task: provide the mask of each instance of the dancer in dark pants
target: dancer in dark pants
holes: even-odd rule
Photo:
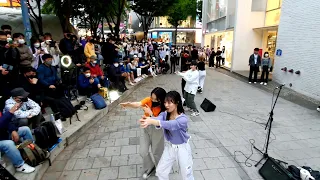
[[[215,51],[214,53],[214,47],[213,49],[212,47],[211,52],[209,59],[209,68],[213,68],[214,66],[214,59],[216,55]]]
[[[255,48],[254,51],[254,52],[249,58],[250,73],[249,74],[249,83],[253,83],[251,82],[257,83],[257,76],[259,69],[260,64],[261,66],[261,56],[257,53],[259,53],[259,48]],[[254,73],[254,79],[252,82],[252,76]]]

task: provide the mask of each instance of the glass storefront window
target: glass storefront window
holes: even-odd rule
[[[281,9],[277,9],[275,10],[266,12],[265,26],[271,26],[278,25],[280,21]]]
[[[193,44],[195,41],[195,32],[178,32],[177,37],[177,43],[189,43]]]

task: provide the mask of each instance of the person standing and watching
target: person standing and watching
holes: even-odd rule
[[[192,49],[191,54],[192,60],[198,60],[199,56],[199,53],[197,49],[196,50],[196,46],[193,46],[193,51]]]
[[[268,84],[269,72],[270,67],[271,69],[271,64],[272,64],[271,60],[269,56],[269,54],[270,53],[266,52],[265,51],[264,56],[261,61],[262,70],[261,79],[261,83],[259,84],[263,85],[262,84],[266,85]]]
[[[257,83],[257,77],[260,65],[261,65],[261,56],[259,54],[259,48],[255,48],[254,51],[254,52],[251,56],[250,54],[249,61],[250,70],[249,75],[249,83],[251,84],[252,82],[256,83]],[[252,79],[252,75],[254,75],[254,77],[253,82]]]
[[[171,69],[171,70],[170,74],[174,73],[176,70],[175,71],[176,67],[177,56],[177,52],[173,46],[170,53],[171,57],[170,55]]]
[[[0,117],[0,151],[1,153],[5,153],[16,169],[17,172],[27,173],[31,173],[35,171],[35,168],[30,166],[24,162],[23,158],[22,158],[20,153],[15,144],[25,140],[29,140],[34,141],[32,134],[29,128],[25,126],[21,127],[18,127],[13,124],[11,120],[16,112],[20,109],[21,105],[21,103],[15,103],[11,108]]]
[[[88,44],[87,42],[84,49],[84,53],[87,58],[87,63],[90,63],[90,59],[92,56],[96,56],[95,51],[94,39],[91,37],[88,38]]]
[[[17,48],[20,54],[20,68],[29,67],[31,67],[32,62],[33,64],[34,59],[33,55],[30,49],[26,44],[25,46],[25,36],[21,33],[16,33],[12,35],[14,36],[13,37],[14,41],[17,41],[19,45],[18,46]]]
[[[212,48],[210,53],[209,62],[209,68],[213,68],[214,66],[214,59],[216,55],[215,50],[214,52],[214,48]]]
[[[45,47],[49,54],[51,54],[53,57],[53,61],[52,66],[56,67],[58,69],[60,66],[60,56],[62,53],[59,48],[59,46],[56,41],[55,42],[52,38],[52,35],[49,33],[45,33],[44,36],[44,42],[41,43],[41,47]]]
[[[184,89],[184,96],[187,108],[186,110],[192,112],[191,116],[199,116],[200,114],[198,110],[194,101],[195,96],[197,92],[199,84],[199,72],[197,69],[197,62],[193,60],[191,63],[190,68],[191,69],[183,73],[179,72],[177,72],[177,75],[181,76],[186,82]]]
[[[221,58],[222,51],[220,50],[220,46],[219,48],[218,46],[217,51],[215,55],[216,55],[216,68],[220,68],[221,64],[221,60],[222,56]]]

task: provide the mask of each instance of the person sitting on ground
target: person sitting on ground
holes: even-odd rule
[[[91,72],[89,68],[87,67],[83,67],[83,71],[82,74],[79,75],[78,80],[78,90],[80,95],[84,95],[88,97],[88,98],[92,95],[98,92],[99,88],[101,88],[101,86],[98,79],[91,76]]]
[[[31,67],[32,62],[33,64],[34,59],[33,55],[30,49],[25,43],[25,36],[21,33],[16,33],[12,35],[14,36],[13,37],[14,41],[17,41],[19,45],[18,46],[17,48],[20,54],[20,67]]]
[[[124,91],[128,90],[128,89],[125,84],[125,77],[123,77],[119,66],[119,59],[116,58],[114,61],[113,65],[111,65],[110,69],[108,74],[111,82],[115,83],[115,88],[117,88],[120,92],[124,92]]]
[[[141,73],[143,78],[144,78],[148,77],[148,73],[149,65],[150,64],[146,63],[146,60],[142,58],[139,58],[139,60],[138,67],[141,68]]]
[[[124,60],[120,60],[119,65],[120,63],[120,69],[122,73],[122,76],[126,77],[129,83],[129,84],[133,86],[134,84],[133,85],[134,80],[134,76],[133,73],[127,65],[128,65],[127,62],[128,64],[128,60],[122,61]]]
[[[16,126],[20,127],[24,126],[28,126],[32,124],[32,128],[34,129],[39,126],[42,119],[41,109],[39,105],[31,99],[29,97],[28,99],[29,93],[27,92],[22,88],[16,88],[11,91],[11,96],[5,103],[5,107],[4,112],[10,111],[11,108],[17,103],[21,103],[21,108],[20,106],[18,110],[14,112],[13,122],[14,122]]]
[[[18,127],[13,124],[11,120],[16,112],[20,109],[21,103],[15,103],[11,108],[0,117],[0,151],[1,153],[5,153],[16,169],[17,172],[28,173],[34,172],[35,168],[32,167],[25,163],[19,151],[16,147],[15,143],[18,143],[21,139],[21,141],[26,140],[30,140],[34,141],[32,134],[29,128],[25,126],[21,127]],[[11,137],[11,139],[7,138]]]
[[[93,55],[93,56],[90,57],[90,62],[86,63],[86,65],[85,66],[90,69],[91,76],[95,78],[98,78],[99,82],[104,86],[102,87],[107,87],[108,89],[109,85],[109,81],[107,77],[106,77],[101,69],[100,65],[97,62],[97,57]]]
[[[39,83],[43,86],[44,90],[46,96],[56,98],[60,98],[64,96],[64,89],[62,86],[61,81],[57,74],[57,70],[55,67],[51,66],[53,57],[49,54],[44,54],[42,57],[44,63],[39,66],[37,70],[38,77],[39,81]]]
[[[30,93],[28,97],[39,104],[43,103],[42,102],[43,94],[43,90],[40,85],[36,75],[36,69],[29,67],[30,68],[25,68],[21,70],[22,74],[21,74],[19,79],[19,83],[24,90]]]

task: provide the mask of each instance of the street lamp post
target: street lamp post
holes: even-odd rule
[[[20,1],[21,5],[22,15],[24,27],[25,27],[25,34],[27,45],[30,46],[30,40],[32,36],[32,32],[30,22],[29,15],[28,11],[27,0],[22,0]]]

